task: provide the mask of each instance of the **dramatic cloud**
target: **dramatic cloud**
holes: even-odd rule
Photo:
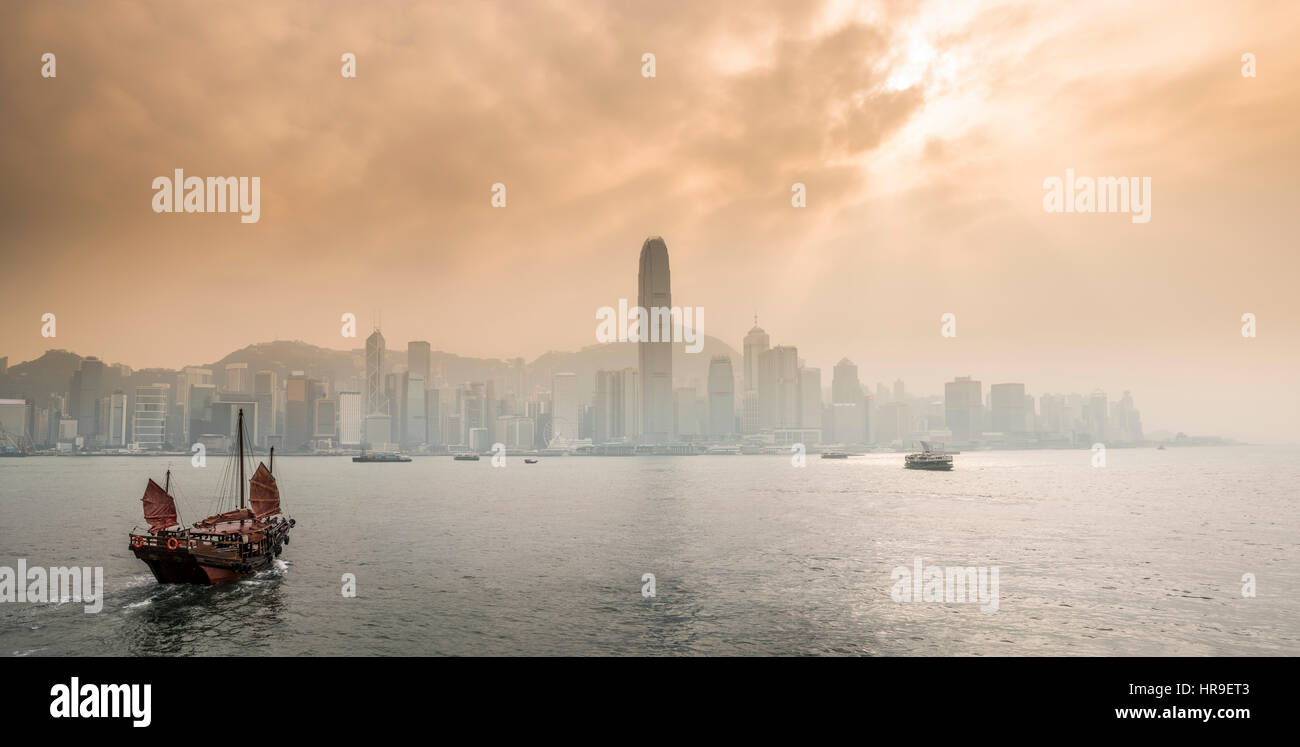
[[[904,377],[912,391],[935,391],[954,374],[1027,382],[1031,391],[1132,389],[1148,424],[1279,438],[1291,433],[1300,404],[1292,382],[1300,333],[1294,297],[1300,59],[1293,47],[1300,19],[1286,3],[806,3],[773,2],[131,3],[8,3],[0,12],[1,213],[4,266],[0,353],[17,362],[54,345],[138,366],[206,362],[250,341],[290,337],[339,348],[338,315],[350,310],[366,324],[381,312],[389,340],[428,339],[438,348],[474,355],[529,355],[592,344],[593,310],[634,294],[637,252],[646,234],[664,235],[672,257],[675,301],[708,309],[708,332],[737,346],[755,311],[776,342],[797,345],[812,366],[854,357],[868,382]],[[1082,174],[1152,176],[1153,221],[1137,226],[1120,216],[1044,214],[1041,181],[1069,167]],[[151,180],[181,167],[194,176],[261,176],[261,221],[247,226],[231,215],[155,215]],[[1259,315],[1260,337],[1243,345],[1236,322],[1246,310]],[[38,337],[41,313],[59,314],[58,343]],[[938,338],[939,314],[958,313],[959,339]],[[1248,51],[1259,59],[1257,78],[1242,78],[1239,58]],[[57,54],[58,78],[40,77],[41,53]],[[508,208],[490,208],[491,184],[507,185]],[[340,77],[343,52],[356,53],[358,78]],[[807,185],[808,208],[791,208],[791,184]],[[641,77],[641,56],[656,54],[657,77]]]

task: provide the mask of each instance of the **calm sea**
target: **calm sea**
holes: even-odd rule
[[[106,590],[103,612],[85,615],[81,604],[0,604],[0,655],[503,655],[514,654],[1141,655],[1300,654],[1300,449],[1242,447],[1109,450],[1106,467],[1093,467],[1089,451],[971,452],[958,455],[953,473],[904,471],[901,455],[877,454],[842,460],[809,459],[802,469],[783,456],[548,457],[531,466],[512,456],[504,468],[434,456],[400,464],[353,464],[348,458],[279,458],[275,464],[286,508],[299,522],[276,569],[221,587],[160,586],[128,550],[127,533],[140,523],[144,482],[172,465],[187,522],[210,514],[224,459],[193,469],[186,458],[0,458],[0,566],[103,566]],[[912,569],[918,557],[925,566],[998,568],[998,611],[982,612],[979,604],[894,601],[894,568]],[[356,598],[342,596],[342,576],[355,574]],[[643,597],[643,574],[655,574],[655,597]],[[1255,574],[1256,596],[1243,596],[1243,574]]]

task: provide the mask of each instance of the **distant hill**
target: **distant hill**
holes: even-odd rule
[[[217,361],[196,365],[213,370],[215,383],[223,384],[227,363],[247,363],[250,371],[274,370],[282,380],[296,370],[311,376],[332,379],[341,385],[350,378],[364,378],[364,349],[340,350],[324,348],[299,341],[280,341],[253,344],[229,353]],[[607,343],[567,352],[550,351],[525,366],[528,390],[538,387],[550,389],[553,373],[570,372],[578,375],[580,392],[593,392],[597,370],[637,367],[636,343]],[[10,366],[6,374],[0,376],[0,397],[27,398],[43,404],[51,394],[65,393],[84,356],[65,350],[49,350],[37,359]],[[467,357],[436,350],[431,355],[432,367],[452,386],[471,381],[506,380],[511,374],[509,360]],[[741,355],[723,341],[705,335],[705,345],[699,353],[687,354],[682,343],[674,344],[673,358],[675,386],[693,383],[704,393],[711,356],[729,355],[736,375],[741,373]],[[149,369],[137,371],[126,381],[110,369],[104,383],[106,389],[127,388],[154,382],[173,383],[182,369]],[[406,369],[406,349],[389,350],[385,361],[388,371]]]
[[[10,366],[5,374],[0,376],[0,397],[24,398],[43,403],[53,393],[63,393],[67,391],[73,374],[80,365],[83,357],[69,351],[58,349],[46,351],[40,358]]]
[[[214,382],[219,386],[224,385],[225,365],[232,363],[246,363],[250,372],[269,370],[276,372],[280,381],[296,371],[301,371],[314,378],[327,378],[340,381],[347,378],[364,375],[364,350],[347,351],[324,348],[299,341],[274,341],[252,344],[232,352],[217,361],[195,366],[213,370]]]

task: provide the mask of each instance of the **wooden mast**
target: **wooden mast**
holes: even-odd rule
[[[240,509],[245,509],[245,489],[244,440],[244,417],[242,407],[238,412],[238,436],[239,446],[238,450],[239,466],[239,481]]]

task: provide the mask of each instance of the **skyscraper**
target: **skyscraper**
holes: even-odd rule
[[[741,408],[739,432],[746,435],[757,434],[760,428],[760,417],[759,396],[757,391],[750,390],[742,393],[740,397]]]
[[[454,441],[447,442],[457,444],[469,444],[468,433],[473,428],[485,427],[484,420],[486,409],[486,395],[483,382],[470,382],[460,386],[456,391],[456,420],[457,428]]]
[[[1039,408],[1040,416],[1037,426],[1038,431],[1044,433],[1060,433],[1070,430],[1070,424],[1065,421],[1064,413],[1065,409],[1065,397],[1060,395],[1044,394],[1039,397]]]
[[[945,383],[945,421],[954,441],[967,441],[978,436],[983,430],[982,382],[967,377],[957,377],[954,381]]]
[[[598,370],[596,376],[596,387],[593,399],[595,411],[593,426],[593,442],[597,444],[607,443],[614,440],[624,438],[628,435],[625,429],[626,418],[623,371],[614,370]]]
[[[523,357],[516,357],[510,361],[510,370],[506,389],[508,393],[512,393],[522,400],[527,395],[526,376],[526,366]]]
[[[193,442],[197,442],[201,436],[217,433],[212,406],[217,399],[215,385],[210,384],[194,384],[190,386],[186,398],[188,405],[187,425],[189,437]]]
[[[171,385],[164,383],[136,387],[132,430],[134,442],[142,449],[151,450],[161,450],[167,443],[166,423],[170,400]]]
[[[426,441],[431,446],[439,446],[443,444],[441,409],[441,395],[438,388],[426,388],[425,393],[425,414]]]
[[[105,365],[97,358],[92,356],[83,359],[74,374],[70,391],[72,416],[78,421],[77,430],[78,435],[94,436],[96,432],[97,402],[102,396]]]
[[[1107,395],[1103,390],[1097,389],[1089,396],[1085,406],[1085,424],[1091,436],[1094,441],[1105,441],[1109,438],[1108,428]]]
[[[19,439],[29,438],[32,434],[29,428],[29,420],[32,408],[30,403],[25,399],[7,398],[0,398],[0,435],[6,434]]]
[[[404,425],[403,443],[412,447],[418,446],[427,442],[427,417],[425,380],[423,376],[413,372],[408,371],[404,378],[403,385],[405,389],[405,403],[402,409]]]
[[[230,363],[225,366],[225,382],[221,393],[244,394],[251,394],[253,390],[251,378],[247,363]]]
[[[911,433],[911,410],[909,405],[905,402],[896,399],[890,402],[882,403],[879,408],[880,412],[877,434],[877,443],[887,445],[897,441],[906,447]]]
[[[1126,442],[1135,443],[1143,440],[1143,434],[1140,413],[1135,407],[1133,399],[1129,391],[1125,391],[1120,401],[1112,404],[1112,415],[1110,419],[1110,428],[1116,434],[1112,437]]]
[[[1018,383],[993,384],[990,388],[990,423],[992,431],[1008,434],[1026,431],[1025,392],[1024,384]]]
[[[579,431],[582,419],[582,408],[578,390],[578,378],[575,373],[567,372],[554,373],[552,391],[554,433],[568,440],[576,440],[579,436]]]
[[[106,446],[121,447],[126,446],[127,432],[126,426],[127,416],[127,395],[120,390],[116,390],[107,398],[108,404],[108,417],[105,423],[104,441]]]
[[[650,310],[656,308],[671,309],[670,275],[668,251],[662,238],[655,236],[646,239],[641,250],[639,262],[639,274],[638,307],[645,309],[648,317],[641,320],[642,341],[638,345],[638,356],[642,397],[642,434],[644,442],[655,443],[668,441],[673,431],[674,405],[672,370],[672,327],[669,315],[665,314],[657,319],[659,329],[652,331],[650,326],[655,317]],[[658,339],[651,343],[646,339]]]
[[[758,354],[759,425],[761,430],[796,428],[800,427],[800,406],[799,371],[797,349],[793,346],[777,346]]]
[[[642,431],[642,420],[640,375],[638,369],[627,367],[620,372],[620,389],[622,400],[622,437],[631,440],[640,438]]]
[[[697,392],[693,387],[679,387],[674,390],[674,436],[678,438],[698,435]]]
[[[820,373],[820,368],[804,367],[799,370],[800,408],[800,427],[807,429],[822,429],[822,395]]]
[[[342,446],[356,446],[360,444],[362,439],[362,427],[361,396],[359,392],[345,391],[338,393],[339,429],[339,441]]]
[[[195,367],[187,367],[183,370],[177,385],[178,390],[176,399],[178,404],[183,405],[184,418],[182,428],[182,436],[191,442],[196,441],[200,434],[191,434],[191,425],[195,417],[193,413],[194,408],[189,399],[192,387],[197,386],[214,384],[213,373],[211,369]]]
[[[286,379],[286,434],[285,445],[286,449],[292,451],[304,449],[312,436],[314,416],[312,380],[301,372],[296,372]]]
[[[407,373],[404,371],[400,373],[390,372],[385,375],[384,380],[385,401],[390,420],[389,442],[395,444],[403,444],[405,439],[404,432],[404,413],[406,404],[405,399]]]
[[[254,384],[253,397],[257,404],[260,416],[258,420],[257,431],[254,435],[254,443],[261,446],[267,446],[269,435],[276,433],[276,421],[279,408],[277,380],[277,372],[270,370],[260,370],[254,376]]]
[[[730,357],[726,355],[717,355],[712,357],[708,373],[708,409],[709,435],[715,437],[723,437],[735,432],[735,379]]]
[[[313,402],[314,410],[314,427],[312,436],[313,440],[327,439],[333,441],[337,439],[338,433],[338,404],[335,399],[323,397],[317,399]]]
[[[864,443],[868,440],[866,411],[867,405],[859,378],[857,365],[845,357],[834,366],[832,379],[831,414],[832,421],[829,425],[833,432],[832,440],[841,443]]]
[[[431,381],[431,348],[430,343],[423,341],[410,341],[407,346],[407,368],[412,375],[421,377],[422,381],[427,383]]]
[[[373,415],[378,414],[389,415],[385,393],[385,372],[384,367],[385,339],[377,328],[366,340],[366,415]]]
[[[754,316],[755,325],[746,335],[743,342],[744,370],[743,391],[758,391],[758,355],[770,348],[770,339],[767,333],[757,325],[757,315]]]

